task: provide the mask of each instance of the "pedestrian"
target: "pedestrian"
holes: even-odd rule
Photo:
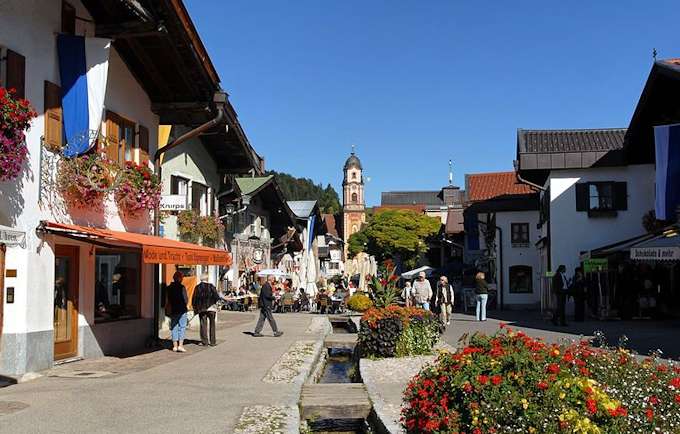
[[[587,292],[587,282],[586,282],[581,268],[577,267],[575,270],[574,279],[571,288],[571,292],[575,302],[575,313],[574,317],[575,321],[581,322],[585,320],[585,316]]]
[[[195,287],[192,299],[192,305],[194,310],[194,314],[198,314],[200,322],[200,334],[202,346],[216,346],[216,341],[215,320],[218,309],[217,303],[221,298],[214,285],[208,282],[208,273],[203,273],[200,279],[200,283]]]
[[[272,292],[272,285],[275,281],[274,276],[268,276],[267,281],[262,285],[258,299],[258,306],[260,309],[260,314],[253,336],[258,337],[262,336],[261,332],[264,325],[265,318],[269,323],[275,337],[283,336],[283,331],[279,331],[272,312],[272,303],[275,297]]]
[[[443,324],[450,325],[453,304],[454,302],[454,294],[453,287],[450,285],[446,276],[441,276],[439,280],[435,294],[435,301],[434,303],[437,307],[437,311],[439,312],[440,318]]]
[[[411,307],[412,305],[412,288],[411,283],[410,281],[406,281],[403,289],[401,295],[402,299],[404,299],[406,308],[407,307]]]
[[[488,285],[485,279],[485,273],[479,271],[475,276],[475,283],[476,305],[476,319],[479,321],[486,321],[486,308],[488,297]]]
[[[556,299],[556,308],[554,312],[552,321],[554,325],[567,326],[565,312],[566,300],[568,293],[568,282],[566,276],[566,267],[563,265],[559,265],[555,274],[552,279],[552,289]]]
[[[178,271],[173,274],[173,282],[166,288],[167,297],[170,313],[170,325],[174,352],[186,352],[183,344],[187,322],[187,311],[188,297],[186,287],[182,284],[183,278],[183,274]]]
[[[415,299],[416,306],[422,308],[426,310],[430,310],[430,301],[432,297],[433,293],[431,288],[430,283],[426,278],[425,272],[419,272],[417,280],[413,284],[413,295]]]

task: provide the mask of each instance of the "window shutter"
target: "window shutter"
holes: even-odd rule
[[[109,159],[119,162],[119,140],[120,142],[119,133],[120,126],[118,116],[114,113],[110,111],[107,111],[106,116],[107,119],[106,124],[106,139],[103,145],[102,151],[104,151]]]
[[[63,137],[62,106],[61,108],[61,92],[60,87],[53,83],[46,81],[44,83],[44,99],[45,121],[44,144],[50,150],[58,151],[62,149],[64,144]]]
[[[627,182],[615,182],[613,190],[614,190],[614,210],[628,210],[627,203]]]
[[[6,89],[14,88],[16,91],[15,96],[19,98],[25,98],[25,57],[13,51],[8,49],[6,56],[7,67],[6,78]]]
[[[588,183],[575,183],[576,191],[576,211],[588,211],[589,207],[589,188]]]
[[[149,129],[142,125],[139,125],[139,141],[138,139],[139,147],[139,162],[144,163],[149,161]]]

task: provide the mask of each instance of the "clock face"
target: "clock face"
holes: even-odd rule
[[[253,251],[253,261],[257,264],[259,264],[263,262],[264,258],[264,250],[261,248],[255,248]]]

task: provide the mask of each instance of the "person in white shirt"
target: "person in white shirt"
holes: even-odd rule
[[[426,278],[425,272],[420,272],[417,280],[413,284],[413,295],[415,299],[416,306],[422,308],[426,310],[430,310],[430,300],[433,294],[430,283]]]
[[[405,300],[405,304],[407,308],[412,306],[412,289],[411,282],[406,280],[404,288],[402,290],[401,297]]]

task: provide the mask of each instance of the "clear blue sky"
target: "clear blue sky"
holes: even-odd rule
[[[354,143],[370,181],[366,186],[368,205],[380,204],[380,191],[438,189],[447,182],[447,160],[454,160],[455,183],[462,186],[464,173],[510,170],[515,154],[517,128],[577,128],[626,127],[651,67],[653,47],[657,47],[659,58],[680,56],[680,3],[676,0],[487,1],[313,0],[280,1],[234,0],[184,0],[253,146],[266,158],[266,167],[334,185],[341,195],[342,166]]]

